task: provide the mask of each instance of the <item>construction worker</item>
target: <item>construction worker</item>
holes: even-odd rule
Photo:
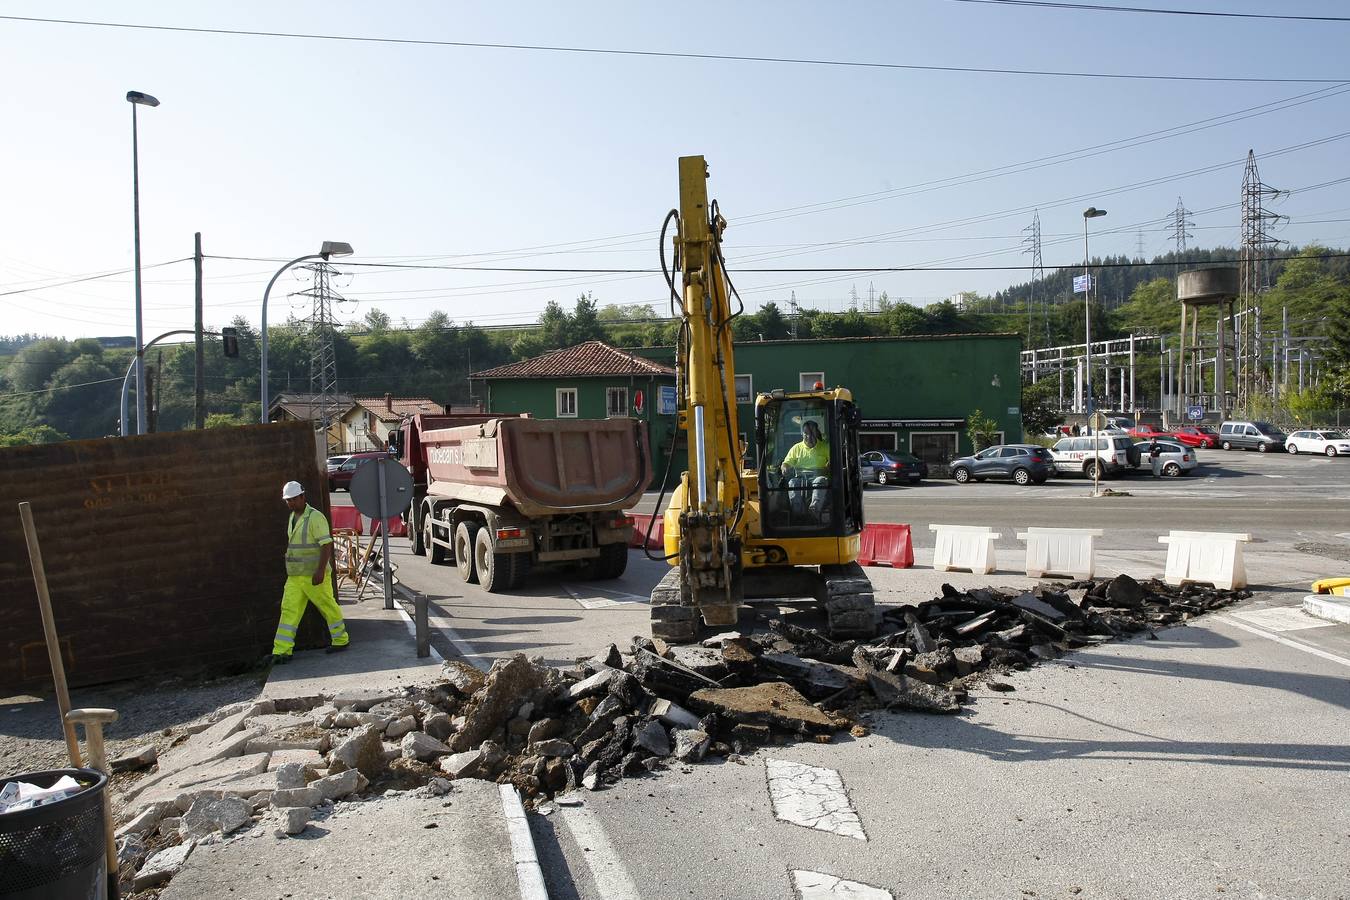
[[[282,496],[292,514],[288,518],[288,541],[285,561],[287,576],[281,607],[280,619],[274,639],[272,664],[286,664],[291,658],[299,625],[307,604],[313,602],[329,625],[330,645],[325,652],[332,653],[346,650],[350,642],[343,618],[334,596],[331,574],[332,539],[329,524],[324,515],[307,504],[303,487],[295,480],[284,485]]]

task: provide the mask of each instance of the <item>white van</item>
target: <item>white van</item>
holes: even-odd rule
[[[1088,478],[1095,478],[1094,468],[1100,461],[1102,476],[1112,476],[1122,473],[1129,463],[1129,452],[1134,442],[1126,435],[1116,430],[1097,432],[1095,453],[1093,447],[1094,437],[1067,437],[1060,440],[1050,449],[1058,474],[1081,474]]]

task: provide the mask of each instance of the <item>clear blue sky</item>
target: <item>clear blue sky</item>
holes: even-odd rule
[[[191,34],[0,21],[0,51],[8,78],[0,104],[5,191],[0,228],[0,293],[131,266],[130,89],[157,95],[163,106],[140,112],[143,257],[146,264],[189,256],[198,230],[207,254],[289,260],[332,238],[354,244],[357,261],[464,262],[526,266],[655,268],[659,221],[677,201],[676,157],[701,152],[711,162],[711,189],[729,220],[727,255],[730,266],[1021,265],[1020,234],[1039,205],[1047,268],[1082,260],[1081,209],[1095,203],[1110,214],[1093,222],[1092,253],[1134,254],[1141,228],[1146,256],[1171,249],[1165,218],[1180,195],[1196,216],[1192,247],[1236,244],[1241,166],[1122,191],[1118,188],[1349,132],[1350,93],[1116,152],[973,182],[960,176],[1190,123],[1325,88],[1330,85],[1193,83],[1033,77]],[[943,0],[893,2],[676,4],[515,2],[510,4],[313,2],[204,4],[9,0],[0,14],[217,28],[952,66],[1350,80],[1350,25],[1011,8]],[[374,307],[415,325],[435,309],[480,324],[533,320],[551,298],[567,304],[589,289],[600,303],[663,302],[661,277],[345,270],[339,316],[352,321]],[[1023,272],[987,271],[890,274],[741,274],[736,281],[748,301],[845,309],[852,287],[922,304],[966,290],[990,292],[1026,279]],[[123,277],[0,297],[1,333],[131,334],[131,277]],[[1294,243],[1350,244],[1349,182],[1283,197],[1275,206],[1291,220],[1279,235]],[[242,313],[256,322],[262,289],[278,263],[207,260],[207,320],[217,326]],[[1265,182],[1292,190],[1350,176],[1350,138],[1261,160]],[[191,326],[192,267],[185,263],[145,272],[146,333]],[[1339,15],[1350,11],[1336,0],[1271,3],[1226,0],[1153,0],[1170,8]],[[305,286],[288,276],[273,295],[272,322],[303,308],[284,296]],[[899,189],[944,179],[959,183],[917,192]]]

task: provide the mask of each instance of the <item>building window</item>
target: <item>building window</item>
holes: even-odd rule
[[[577,391],[574,387],[570,389],[555,389],[557,417],[577,417]]]
[[[958,432],[952,432],[910,432],[910,453],[931,465],[945,465],[957,456]]]
[[[816,389],[815,385],[819,383],[824,386],[825,381],[823,372],[801,372],[799,375],[799,390],[804,391],[812,391]]]
[[[859,448],[861,452],[886,450],[893,451],[897,449],[897,432],[859,432]]]
[[[628,395],[628,389],[624,387],[611,387],[606,389],[606,416],[611,417],[629,416]]]
[[[754,401],[753,380],[753,376],[749,374],[735,375],[735,402],[739,404],[742,403],[750,403]]]

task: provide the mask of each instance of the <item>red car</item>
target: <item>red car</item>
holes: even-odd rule
[[[1174,436],[1172,432],[1163,431],[1150,425],[1145,425],[1141,424],[1128,431],[1129,435],[1137,440],[1166,439],[1173,439]]]
[[[1190,447],[1205,448],[1215,448],[1219,445],[1218,436],[1202,427],[1192,426],[1183,426],[1174,430],[1172,434],[1177,441]]]

